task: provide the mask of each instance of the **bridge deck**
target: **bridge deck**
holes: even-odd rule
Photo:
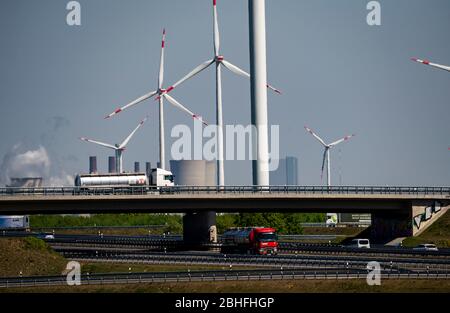
[[[446,187],[310,187],[299,186],[259,187],[252,186],[244,187],[240,186],[231,188],[227,186],[222,188],[212,187],[186,187],[162,188],[159,192],[151,191],[142,187],[134,188],[93,189],[88,192],[72,188],[0,189],[0,214],[46,214],[142,212],[152,213],[171,212],[196,212],[210,210],[220,212],[251,212],[272,211],[295,212],[338,212],[371,213],[382,210],[395,211],[410,210],[412,201],[439,201],[444,207],[450,203],[450,188]]]

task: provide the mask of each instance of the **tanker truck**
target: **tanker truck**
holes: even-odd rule
[[[77,175],[75,179],[75,186],[83,190],[96,189],[94,190],[113,188],[121,188],[140,187],[144,188],[149,187],[149,189],[159,189],[159,187],[169,187],[174,185],[172,172],[159,168],[150,170],[152,171],[148,175],[145,173],[124,173],[116,174],[118,173],[102,174],[85,174]]]
[[[278,246],[278,237],[274,228],[258,227],[246,227],[244,228],[232,228],[226,231],[222,236],[222,252],[227,253],[236,252],[240,253],[266,255],[267,254],[277,254]]]

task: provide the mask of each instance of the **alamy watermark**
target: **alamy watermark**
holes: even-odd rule
[[[67,13],[66,20],[67,25],[72,26],[81,26],[81,4],[77,1],[71,1],[67,3],[66,8],[69,12]]]
[[[70,261],[66,266],[66,270],[70,271],[66,274],[66,279],[67,285],[72,286],[77,286],[81,285],[81,266],[79,262],[74,261]]]
[[[380,286],[381,284],[381,268],[380,263],[376,261],[373,261],[368,263],[366,268],[369,271],[366,278],[366,281],[369,286]]]
[[[269,172],[277,169],[279,164],[279,145],[280,141],[279,130],[279,125],[265,126],[258,127],[260,132],[268,132],[270,140],[268,156],[258,155],[257,139],[258,131],[257,127],[253,125],[225,125],[224,130],[224,148],[223,155],[218,154],[218,139],[221,137],[219,133],[220,128],[215,125],[209,125],[204,128],[200,122],[194,122],[193,133],[189,126],[180,124],[173,127],[171,133],[171,137],[175,139],[171,147],[171,158],[174,160],[204,160],[208,161],[217,160],[257,160],[268,163]]]
[[[367,4],[366,9],[370,11],[366,17],[366,21],[369,26],[380,26],[381,24],[381,5],[379,1],[371,1]]]

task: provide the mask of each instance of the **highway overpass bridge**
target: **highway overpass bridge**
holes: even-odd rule
[[[372,213],[372,238],[391,238],[418,235],[446,212],[450,204],[450,187],[329,187],[287,186],[252,186],[198,187],[178,186],[162,188],[158,190],[141,187],[126,187],[81,189],[77,187],[57,188],[52,187],[40,188],[0,188],[0,215],[17,214],[44,214],[129,213],[196,213],[209,211],[224,212],[307,212],[366,213]]]

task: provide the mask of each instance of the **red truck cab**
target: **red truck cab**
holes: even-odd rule
[[[257,254],[277,254],[278,250],[278,239],[275,228],[254,228],[250,235],[250,240],[253,244],[253,252]]]

